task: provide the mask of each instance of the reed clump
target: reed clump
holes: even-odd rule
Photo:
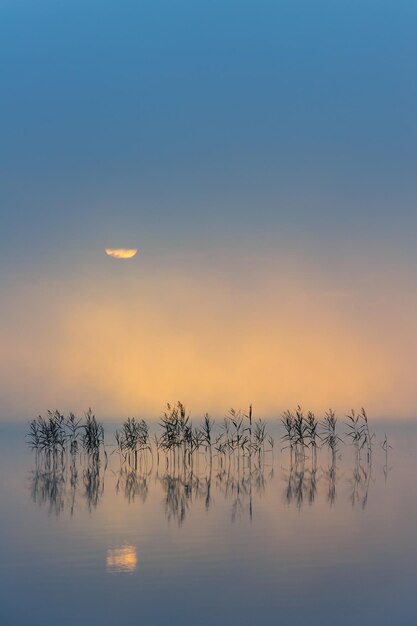
[[[27,437],[29,445],[36,451],[37,456],[42,455],[48,462],[55,463],[68,455],[74,455],[82,451],[91,457],[98,457],[104,448],[104,426],[98,421],[90,408],[82,418],[78,418],[71,412],[67,417],[57,410],[48,412],[46,417],[40,416],[30,422]]]
[[[151,452],[151,449],[148,424],[143,419],[137,420],[134,418],[127,418],[122,427],[121,431],[116,431],[115,437],[118,451],[122,457],[137,469],[138,465],[138,457],[148,452]]]
[[[263,419],[254,419],[252,406],[246,411],[231,408],[218,423],[206,413],[194,422],[184,403],[177,402],[164,407],[157,431],[152,433],[146,420],[129,416],[116,431],[114,451],[118,453],[121,461],[116,487],[130,502],[137,498],[145,502],[153,471],[165,492],[166,516],[182,523],[192,502],[201,498],[208,510],[212,501],[212,485],[226,497],[232,500],[232,519],[247,511],[252,519],[254,493],[260,494],[264,488],[269,459],[273,459],[274,442]],[[283,412],[281,417],[283,450],[290,449],[290,466],[286,478],[285,499],[288,504],[295,503],[297,507],[315,502],[319,482],[324,481],[330,506],[336,501],[336,493],[341,446],[350,442],[349,450],[354,452],[354,464],[349,483],[351,505],[366,506],[372,475],[373,435],[366,410],[352,411],[340,420],[331,408],[321,417],[298,406]],[[91,511],[98,505],[103,493],[106,464],[101,462],[111,444],[105,445],[103,425],[90,409],[80,418],[72,413],[66,415],[56,410],[30,421],[27,441],[36,453],[36,470],[33,474],[32,497],[38,504],[50,503],[50,510],[58,514],[66,507],[73,511],[76,504],[76,495],[83,497]],[[384,475],[388,474],[388,451],[391,447],[386,436],[381,446],[385,456]],[[320,449],[327,454],[327,465],[323,466],[317,459]]]
[[[167,404],[160,419],[158,432],[151,438],[148,423],[143,419],[128,417],[115,434],[115,447],[123,463],[127,463],[136,470],[142,464],[147,465],[149,457],[153,464],[155,451],[158,465],[162,454],[166,467],[198,469],[200,463],[205,462],[211,466],[216,458],[219,468],[225,468],[232,462],[245,471],[266,462],[266,455],[273,451],[274,441],[268,432],[266,422],[261,419],[254,419],[252,405],[247,412],[230,408],[219,425],[206,413],[201,421],[193,422],[184,404],[179,401],[173,404]],[[46,417],[40,416],[30,422],[27,438],[30,446],[50,463],[56,463],[70,455],[83,454],[89,459],[99,459],[101,453],[106,456],[103,425],[89,409],[82,418],[72,413],[66,416],[58,411],[48,411]],[[285,432],[281,438],[284,444],[283,449],[289,448],[296,461],[301,461],[309,455],[315,464],[319,448],[325,447],[330,450],[334,465],[338,448],[344,440],[342,435],[337,432],[337,416],[331,408],[321,420],[311,411],[305,412],[300,405],[294,410],[286,409],[280,419]],[[365,410],[357,412],[353,410],[346,417],[344,438],[352,443],[358,457],[365,449],[367,464],[371,461],[374,435],[370,431],[368,416]]]
[[[348,430],[347,431],[346,436],[350,438],[355,447],[357,455],[360,455],[361,451],[365,448],[367,457],[367,462],[370,463],[372,458],[372,448],[375,435],[370,432],[368,416],[364,408],[363,407],[359,413],[357,413],[352,409],[351,413],[347,415],[347,421],[345,422]]]
[[[290,447],[291,453],[295,452],[296,455],[305,455],[309,448],[315,458],[317,449],[321,441],[318,431],[319,423],[314,413],[310,411],[305,415],[301,407],[302,406],[298,406],[295,411],[288,410],[284,411],[281,420],[285,432],[282,439],[287,445],[283,448]]]

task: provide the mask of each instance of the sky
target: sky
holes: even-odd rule
[[[28,419],[51,408],[81,412],[91,406],[104,420],[129,415],[157,418],[166,403],[181,399],[196,416],[208,411],[214,415],[253,403],[258,416],[271,417],[298,403],[319,413],[331,406],[342,414],[364,405],[373,416],[410,419],[417,415],[417,396],[414,382],[417,365],[416,207],[417,107],[417,4],[412,0],[215,0],[203,3],[197,0],[0,0],[0,420]],[[106,257],[104,248],[139,248],[135,258],[123,261]]]

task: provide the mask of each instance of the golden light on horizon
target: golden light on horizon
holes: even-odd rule
[[[129,573],[135,571],[137,564],[137,559],[136,548],[131,545],[127,544],[120,547],[108,549],[106,559],[106,568],[108,573]]]
[[[128,259],[132,258],[136,255],[138,250],[136,249],[126,249],[122,248],[118,249],[114,249],[106,248],[105,251],[107,255],[117,259]]]
[[[72,271],[64,278],[61,273],[41,287],[28,279],[14,287],[13,293],[2,302],[3,323],[0,329],[0,382],[2,417],[9,413],[19,417],[53,404],[79,413],[92,404],[102,418],[141,413],[157,421],[166,402],[181,399],[195,416],[207,412],[219,418],[230,405],[241,409],[253,402],[258,416],[275,417],[283,410],[298,404],[321,414],[330,406],[341,415],[363,405],[371,415],[387,418],[414,418],[417,408],[414,374],[417,366],[417,293],[409,292],[410,281],[388,281],[385,266],[362,285],[358,280],[341,288],[311,271],[293,269],[281,274],[271,265],[255,282],[250,272],[220,276],[217,268],[174,266],[155,267],[140,276],[107,272],[81,275],[73,282]],[[53,296],[64,281],[66,289],[58,300]],[[173,366],[173,355],[181,355],[181,367]],[[31,316],[26,314],[30,302]]]

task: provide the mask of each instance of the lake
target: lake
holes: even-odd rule
[[[261,461],[232,458],[221,464],[216,456],[211,464],[203,453],[193,467],[175,466],[164,458],[139,462],[136,470],[114,453],[114,426],[105,425],[107,458],[92,466],[82,454],[74,463],[45,467],[25,442],[26,425],[0,425],[0,523],[1,559],[0,623],[5,626],[142,624],[148,626],[229,624],[247,626],[270,623],[288,626],[344,625],[411,626],[417,624],[417,424],[373,423],[375,435],[370,463],[364,450],[358,455],[350,443],[339,444],[335,459],[324,446],[314,456],[309,450],[303,458],[293,457],[280,441],[282,433],[277,421],[270,426],[275,440],[274,450],[266,452]],[[391,449],[381,449],[386,431]]]

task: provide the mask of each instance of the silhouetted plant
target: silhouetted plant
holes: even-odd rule
[[[212,455],[213,437],[212,430],[213,432],[214,421],[210,419],[207,412],[204,416],[204,421],[201,432],[201,442],[209,452],[210,454],[210,461],[212,461]]]
[[[346,423],[348,430],[346,434],[347,437],[351,438],[352,442],[358,445],[363,443],[365,426],[362,422],[361,415],[356,413],[352,408],[351,413],[346,416],[348,421],[344,423]]]
[[[338,436],[336,432],[336,428],[337,420],[335,412],[331,409],[326,413],[321,425],[322,432],[321,433],[321,437],[323,445],[327,445],[331,449],[332,453],[337,451],[337,442],[342,441]]]
[[[288,410],[284,411],[281,420],[285,430],[285,434],[281,439],[289,444],[282,449],[289,447],[292,455],[293,451],[297,455],[305,455],[305,448],[310,447],[314,448],[317,444],[317,422],[313,413],[309,412],[307,418],[305,418],[303,411],[299,405],[294,412]]]
[[[85,423],[83,424],[81,418],[78,418],[71,412],[68,417],[64,417],[58,410],[52,411],[48,411],[46,419],[40,416],[36,419],[31,421],[29,425],[29,432],[27,436],[30,446],[39,453],[44,453],[48,459],[61,455],[62,459],[65,453],[74,454],[78,453],[80,440],[85,451],[89,454],[98,453],[101,447],[104,447],[104,430],[102,425],[96,420],[90,408],[85,417]]]
[[[284,446],[283,450],[287,447],[293,448],[294,444],[294,417],[293,413],[289,410],[285,410],[281,418],[281,422],[284,427],[285,433],[282,438],[283,442],[287,442],[288,446]]]
[[[317,432],[318,426],[318,422],[313,412],[309,411],[306,418],[304,431],[305,433],[305,446],[311,448],[314,463],[316,457],[318,441],[318,436]]]
[[[78,418],[71,412],[67,419],[66,417],[65,425],[67,433],[67,440],[69,444],[69,453],[74,454],[78,452],[79,444],[79,435],[82,428],[81,422],[81,418]]]
[[[102,447],[104,448],[104,428],[102,424],[96,420],[95,416],[90,408],[85,415],[85,424],[83,425],[82,444],[84,451],[89,455],[98,456]]]
[[[266,427],[266,423],[262,419],[258,419],[254,424],[253,432],[253,436],[251,446],[251,451],[257,458],[260,465],[264,457],[266,450],[265,446],[266,442],[269,444],[269,451],[272,451],[274,443],[273,438],[267,434]]]
[[[134,418],[128,418],[124,423],[121,431],[117,431],[115,436],[119,452],[126,461],[127,457],[131,463],[133,461],[136,470],[137,467],[138,453],[151,451],[148,426],[144,419],[136,420]]]
[[[160,424],[163,430],[159,440],[160,446],[167,451],[174,451],[178,452],[185,442],[185,435],[189,421],[189,414],[187,416],[185,406],[179,401],[174,405],[167,404],[167,409],[163,413]]]
[[[364,427],[363,431],[364,435],[364,443],[367,449],[367,459],[368,463],[371,463],[372,453],[372,443],[375,435],[370,433],[368,417],[364,408],[361,408],[361,417],[364,423]]]

